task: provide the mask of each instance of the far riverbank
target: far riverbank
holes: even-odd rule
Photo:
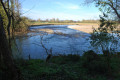
[[[30,27],[33,26],[37,26],[50,25],[69,25],[68,28],[69,28],[81,31],[87,33],[92,33],[93,32],[93,28],[97,29],[99,26],[99,24],[97,23],[39,23],[35,22],[37,23],[32,23]]]

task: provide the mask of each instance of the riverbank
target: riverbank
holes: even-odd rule
[[[81,31],[88,33],[91,33],[93,31],[93,27],[97,28],[98,26],[98,24],[96,23],[33,23],[29,24],[29,27],[27,28],[35,26],[39,26],[52,25],[72,25],[67,27],[69,28]],[[15,31],[14,34],[16,36],[24,35],[29,32],[30,32],[28,29],[24,30],[26,29],[19,31]],[[53,33],[53,30],[49,29],[40,29],[40,31],[44,31],[50,33],[50,34]],[[12,33],[11,32],[11,34],[12,34]]]
[[[96,25],[98,23],[43,23],[36,22],[29,24],[32,26],[36,26],[49,25]]]
[[[33,25],[32,23],[30,27],[33,26],[38,26],[51,25],[68,25],[68,29],[69,28],[81,31],[87,33],[92,33],[94,28],[95,29],[96,29],[100,26],[96,23],[33,23]],[[45,30],[41,30],[41,31],[49,32],[50,30],[50,33],[53,32],[53,30],[52,32],[49,28],[49,30],[47,29]],[[49,31],[47,31],[47,30],[48,30]]]
[[[54,56],[53,57],[48,60],[50,61],[47,62],[43,60],[38,59],[24,60],[19,61],[19,63],[16,62],[16,63],[20,69],[21,73],[22,71],[22,75],[24,79],[25,80],[36,80],[34,79],[41,80],[119,80],[120,78],[120,60],[120,56],[115,54],[113,56],[112,54],[110,60],[110,65],[112,73],[110,77],[107,65],[106,58],[104,55],[99,55],[95,53],[92,51],[87,51],[89,52],[85,52],[83,56],[68,54],[70,55],[66,55]]]
[[[96,24],[87,24],[83,25],[71,25],[67,27],[69,28],[81,31],[87,33],[92,33],[94,28],[95,29],[96,29],[100,26]]]
[[[27,33],[32,32],[29,30],[25,30],[27,31],[15,31],[13,35],[14,37],[18,37],[27,36]],[[12,38],[12,35],[11,36]]]
[[[43,25],[91,25],[94,24],[92,25],[97,24],[99,23],[43,23],[37,22],[33,22],[29,25],[33,26],[37,26],[38,24],[38,26]]]

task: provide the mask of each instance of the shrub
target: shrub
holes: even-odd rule
[[[95,52],[91,50],[89,51],[84,53],[83,56],[83,61],[82,66],[87,69],[88,69],[88,72],[94,74],[98,73],[99,74],[105,74],[107,70],[107,66],[105,65],[107,65],[105,61],[104,60],[100,58],[100,56],[95,53]]]
[[[68,61],[76,62],[80,60],[80,56],[76,54],[67,54],[69,55],[65,56],[65,60]]]
[[[71,62],[69,63],[74,62],[76,62],[80,60],[80,56],[76,54],[67,54],[69,55],[65,55],[53,56],[50,60],[51,62],[59,64],[65,64]]]
[[[99,60],[101,58],[93,51],[91,50],[86,52],[83,54],[83,58],[84,56],[88,62],[92,61],[93,60]]]

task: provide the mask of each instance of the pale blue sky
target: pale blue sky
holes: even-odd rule
[[[20,1],[22,5],[22,13],[24,13],[23,16],[26,16],[31,18],[32,19],[37,19],[35,20],[39,19],[39,18],[44,20],[45,19],[60,18],[58,19],[65,20],[75,20],[90,19],[99,19],[100,11],[99,12],[98,8],[96,8],[94,4],[92,4],[88,6],[83,4],[84,2],[84,0],[20,0]]]

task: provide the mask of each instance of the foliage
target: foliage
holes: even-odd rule
[[[89,63],[89,60],[90,61],[95,60],[99,60],[100,58],[94,51],[90,50],[91,51],[88,51],[83,54],[83,58],[85,58],[85,61],[88,61],[88,62],[87,62],[85,63]]]
[[[96,7],[99,7],[99,10],[104,13],[109,15],[109,17],[108,15],[109,19],[113,20],[118,21],[120,20],[120,10],[119,12],[120,8],[120,0],[85,0],[86,3],[93,3],[93,1],[96,5]]]
[[[107,50],[111,52],[112,53],[116,52],[119,45],[118,44],[119,38],[120,38],[116,27],[116,23],[110,20],[105,19],[107,18],[107,14],[106,16],[105,13],[103,17],[99,17],[101,18],[100,21],[101,23],[99,28],[97,29],[99,30],[95,30],[95,28],[91,37],[91,41],[92,39],[91,43],[93,46],[99,49],[100,49],[101,46],[102,51]]]
[[[32,21],[31,22],[46,23],[98,23],[100,21],[98,20],[91,19],[87,20],[81,20],[83,21],[77,20],[79,21],[71,20],[61,20],[57,18],[51,18],[53,19],[48,19],[44,20],[40,19]]]
[[[96,3],[97,3],[96,6],[99,7],[100,7],[99,10],[107,14],[109,14],[110,12],[109,18],[111,18],[115,20],[117,20],[117,17],[119,21],[120,19],[120,14],[119,9],[120,11],[120,7],[119,3],[120,5],[120,0],[97,0]]]
[[[102,55],[99,55],[95,53],[92,51],[87,51],[89,52],[85,52],[84,55],[79,58],[79,60],[74,62],[71,57],[72,57],[72,55],[68,56],[67,55],[65,56],[56,56],[51,59],[49,63],[47,63],[43,60],[36,59],[30,60],[25,60],[19,63],[19,61],[16,63],[19,67],[22,73],[24,80],[55,80],[106,80],[111,79],[105,74],[107,74],[107,70],[106,66],[107,66],[105,59],[106,58]],[[120,78],[120,62],[119,64],[120,60],[119,57],[115,56],[112,56],[111,59],[112,59],[110,63],[110,64],[112,68],[112,73],[114,77],[114,79],[112,80],[119,80]],[[82,65],[85,64],[86,64],[86,67]],[[64,62],[64,64],[60,64]],[[73,57],[75,56],[74,54]]]
[[[18,32],[22,31],[26,31],[28,28],[30,22],[28,18],[26,17],[20,17],[16,22],[15,27],[15,31],[20,31]]]
[[[11,22],[10,26],[12,26],[10,28],[12,29],[10,30],[15,29],[15,31],[26,31],[29,25],[27,24],[29,24],[29,20],[31,20],[26,17],[22,17],[21,15],[20,8],[21,10],[21,5],[18,0],[11,0],[10,2],[11,4],[9,6],[9,10],[8,11]],[[2,15],[4,27],[7,33],[7,28],[9,20],[7,15],[4,9],[3,8],[2,4],[0,2],[0,14]],[[5,4],[5,1],[3,1],[6,8],[7,8],[7,0]]]
[[[99,7],[99,9],[103,14],[104,15],[100,16],[100,28],[99,26],[98,30],[94,30],[94,32],[91,37],[92,41],[91,42],[92,45],[96,47],[100,50],[101,47],[103,53],[107,56],[105,56],[106,61],[105,59],[107,65],[106,65],[108,69],[108,76],[111,76],[112,78],[112,72],[110,63],[111,61],[111,53],[113,53],[117,52],[118,46],[119,46],[119,42],[118,42],[120,37],[119,36],[117,28],[118,28],[118,25],[117,25],[120,21],[120,7],[119,3],[120,5],[120,0],[93,0],[96,4],[97,7]]]
[[[50,62],[53,62],[57,64],[66,64],[66,62],[71,62],[69,63],[74,62],[75,62],[75,63],[79,61],[80,60],[80,56],[76,54],[70,54],[66,55],[54,56],[51,58]]]
[[[105,61],[101,59],[102,58],[93,51],[91,50],[86,52],[85,52],[82,57],[83,57],[83,61],[82,66],[87,69],[88,69],[88,73],[94,74],[92,73],[97,74],[95,73],[102,74],[106,74],[107,73],[106,70],[107,72],[107,67]]]
[[[3,20],[3,24],[5,28],[5,31],[7,31],[7,24],[8,22],[6,14],[0,2],[0,13],[2,16]]]
[[[100,48],[101,46],[102,51],[107,50],[112,53],[116,52],[119,45],[118,44],[119,39],[118,28],[118,22],[119,15],[117,15],[117,13],[119,13],[118,9],[119,11],[118,7],[120,7],[118,4],[119,4],[119,0],[118,1],[116,0],[117,1],[113,0],[96,0],[96,1],[94,0],[94,3],[95,1],[97,7],[99,7],[99,9],[103,14],[104,15],[100,16],[100,26],[96,31],[95,28],[91,37],[92,40],[91,43],[94,47]],[[113,12],[116,13],[116,14],[113,14]],[[114,17],[117,16],[118,18]]]

